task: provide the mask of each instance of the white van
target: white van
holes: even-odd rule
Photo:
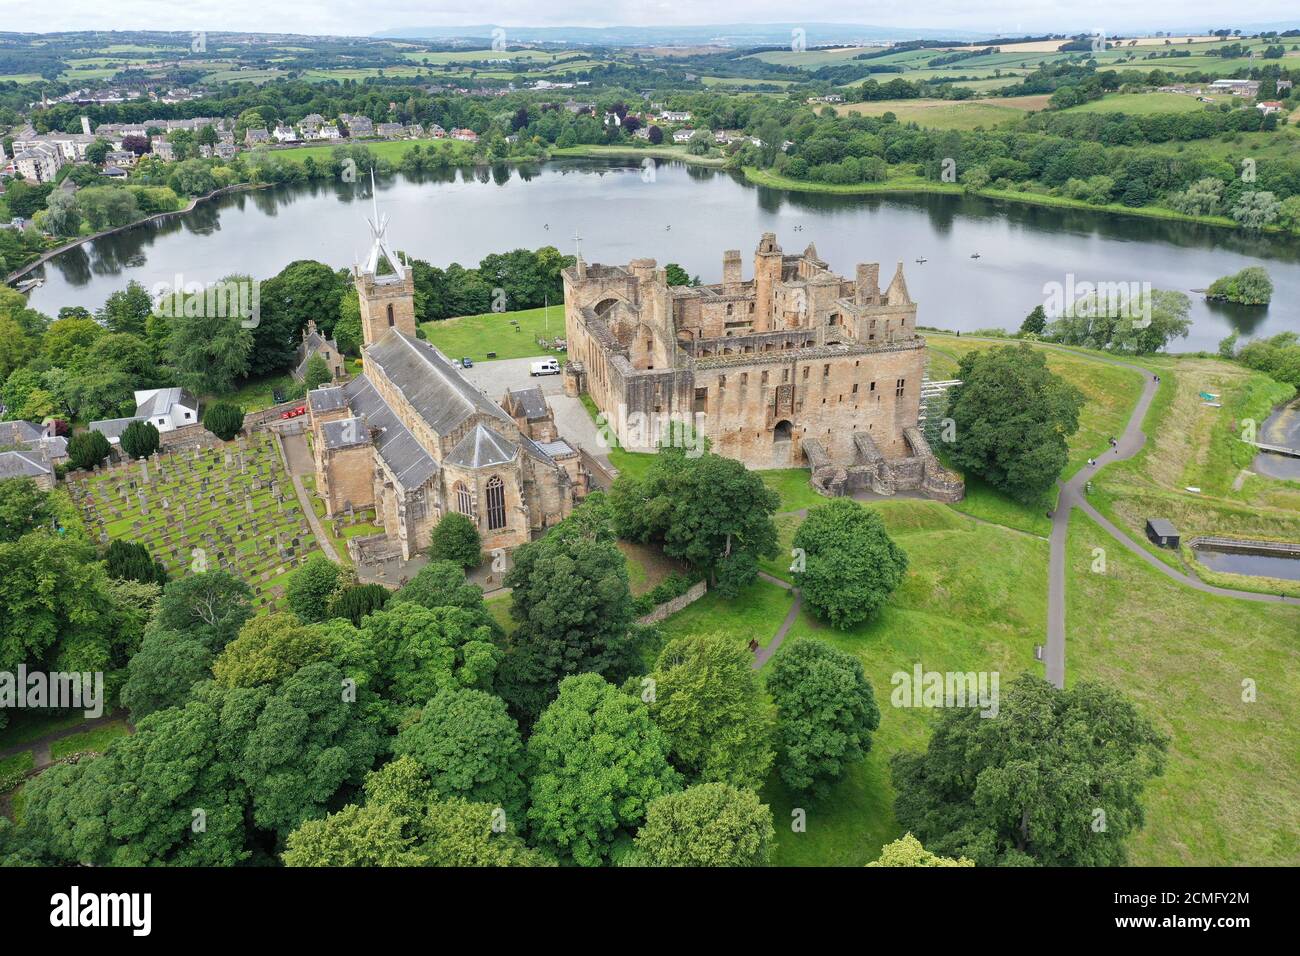
[[[530,375],[533,376],[560,374],[561,370],[558,360],[552,358],[531,363]]]

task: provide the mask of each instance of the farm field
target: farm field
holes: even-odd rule
[[[897,100],[881,100],[849,104],[835,108],[841,112],[870,116],[880,116],[888,112],[894,114],[901,123],[913,122],[926,127],[967,131],[981,127],[988,128],[1020,119],[1029,111],[1046,105],[1046,97],[1042,97],[1042,104],[1037,103],[1038,98],[1023,97],[1012,99],[983,99],[962,101],[927,99]],[[1036,105],[1031,105],[1023,100],[1029,100]]]

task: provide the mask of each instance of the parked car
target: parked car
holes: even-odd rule
[[[556,359],[548,359],[531,363],[530,372],[530,376],[540,376],[545,375],[560,374],[561,370],[559,363]]]
[[[460,366],[467,369],[473,367],[473,362],[469,357],[465,357],[460,360]]]

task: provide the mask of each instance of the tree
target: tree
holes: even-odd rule
[[[513,825],[507,819],[504,831],[498,825],[499,818],[493,806],[457,799],[436,802],[429,807],[421,826],[425,841],[426,865],[440,867],[508,867],[527,866],[532,867],[554,865],[542,852],[528,848],[515,833]]]
[[[45,333],[42,343],[45,356],[53,366],[72,366],[104,331],[94,319],[88,317],[78,317],[60,318],[51,324]]]
[[[152,423],[145,421],[135,421],[128,425],[124,430],[119,439],[120,446],[125,454],[133,459],[147,458],[159,449],[160,439],[158,430]]]
[[[663,132],[661,128],[656,125],[651,125],[648,129],[648,142],[652,145],[656,146],[661,144],[663,139]]]
[[[468,688],[491,690],[502,653],[493,642],[494,632],[474,611],[456,607],[426,608],[411,602],[392,600],[385,610],[372,613],[362,623],[360,635],[376,661],[377,690],[387,702],[399,707],[420,706],[443,690]]]
[[[211,404],[207,409],[203,417],[203,425],[210,432],[224,441],[230,441],[239,433],[243,426],[244,412],[238,405],[229,402],[219,401]]]
[[[146,288],[139,282],[131,279],[124,290],[116,291],[108,296],[103,307],[95,315],[102,322],[113,332],[143,335],[146,330],[146,323],[153,310],[153,302]]]
[[[218,685],[229,688],[245,688],[278,684],[307,665],[337,659],[338,645],[324,629],[302,625],[287,613],[254,616],[244,624],[236,637],[227,644],[213,663],[212,670]]]
[[[1254,266],[1244,268],[1234,275],[1223,277],[1214,281],[1206,292],[1207,297],[1216,298],[1247,305],[1267,305],[1271,301],[1273,286],[1266,270],[1261,267]]]
[[[325,360],[318,354],[314,354],[308,359],[304,375],[304,386],[307,391],[329,384],[332,380],[332,374]]]
[[[184,707],[165,709],[141,719],[134,734],[118,738],[96,759],[53,766],[28,784],[20,838],[41,863],[68,865],[117,866],[173,865],[182,866],[233,866],[247,859],[245,820],[246,795],[220,745],[219,711],[206,701],[190,701]],[[196,807],[203,811],[203,830],[191,827]]]
[[[330,602],[343,585],[343,576],[339,565],[322,554],[314,552],[305,564],[290,574],[285,589],[286,604],[302,623],[307,624],[320,622],[328,619]]]
[[[186,574],[167,583],[160,597],[154,627],[186,634],[201,642],[213,655],[218,654],[239,632],[242,626],[252,615],[252,592],[243,581],[222,570],[211,570],[203,573]]]
[[[595,673],[567,677],[560,683],[558,696],[541,715],[526,748],[534,769],[531,782],[529,820],[536,838],[584,866],[600,865],[609,855],[618,836],[642,824],[650,801],[680,788],[680,777],[667,761],[668,743],[640,699],[624,694]]]
[[[755,792],[721,783],[702,783],[679,792],[658,797],[649,803],[645,822],[637,834],[628,864],[661,867],[755,867],[768,865],[775,836],[770,807],[762,803]]]
[[[261,283],[259,296],[260,308],[259,322],[253,332],[254,345],[249,366],[249,375],[264,375],[287,367],[292,363],[303,331],[309,320],[315,320],[324,336],[329,337],[334,329],[345,285],[339,273],[322,263],[311,260],[298,260],[289,264],[273,277]]]
[[[1047,322],[1044,308],[1041,304],[1036,306],[1025,318],[1020,328],[1020,333],[1025,334],[1042,335],[1046,327]]]
[[[780,497],[740,462],[706,451],[696,456],[676,436],[659,450],[644,480],[621,475],[612,488],[609,501],[619,536],[638,541],[661,541],[666,555],[688,562],[695,569],[708,575],[712,586],[724,596],[732,597],[757,577],[759,557],[775,557],[778,552],[776,529],[771,517],[780,505]]]
[[[956,465],[983,478],[997,488],[1026,503],[1038,502],[1053,485],[1068,459],[1067,438],[1078,430],[1083,395],[1047,369],[1044,353],[1023,344],[967,353],[959,365],[958,375],[962,383],[949,390],[948,414],[954,421],[956,437],[951,454]]]
[[[96,232],[129,224],[139,218],[140,214],[136,194],[128,189],[117,186],[99,186],[83,188],[75,195],[82,214],[92,230]]]
[[[750,654],[728,633],[687,635],[669,641],[661,651],[655,668],[642,683],[653,719],[668,739],[673,765],[691,781],[724,783],[757,789],[763,785],[773,760],[772,725]]]
[[[155,712],[184,705],[194,684],[209,678],[213,655],[202,642],[188,635],[154,628],[146,632],[140,648],[128,663],[128,676],[121,693],[121,704],[130,711],[133,723]]]
[[[67,444],[67,451],[70,462],[74,468],[88,470],[102,462],[111,452],[111,447],[106,437],[98,431],[87,431],[74,434]]]
[[[45,226],[48,231],[57,236],[77,236],[81,223],[81,212],[76,196],[60,189],[51,193],[46,202]]]
[[[486,626],[496,635],[504,636],[495,620],[485,606],[482,589],[468,581],[461,566],[449,561],[431,561],[392,597],[392,603],[412,603],[428,609],[443,607],[455,607],[471,612],[471,618],[475,626]]]
[[[569,674],[590,672],[620,679],[630,670],[633,653],[628,633],[635,619],[625,560],[616,545],[613,531],[601,499],[587,502],[542,538],[519,547],[504,584],[512,589],[510,615],[517,623],[502,670],[500,690],[517,717],[526,723],[534,719],[552,697],[561,678]]]
[[[220,394],[232,391],[237,381],[249,374],[254,338],[245,324],[246,319],[236,314],[210,314],[206,306],[191,310],[183,304],[171,307],[166,361],[178,383],[195,394]],[[192,297],[180,297],[184,303],[193,302],[207,293],[197,293]],[[230,278],[222,282],[247,281]]]
[[[466,569],[476,567],[482,562],[482,550],[481,537],[475,524],[467,517],[457,512],[446,513],[432,531],[428,553],[430,558],[435,561],[451,561]]]
[[[1272,192],[1264,191],[1251,191],[1242,193],[1231,211],[1232,218],[1246,230],[1260,230],[1271,223],[1277,218],[1281,205]]]
[[[685,286],[690,285],[690,276],[681,266],[675,263],[668,263],[665,268],[668,286]]]
[[[55,515],[49,493],[41,490],[31,478],[12,478],[0,481],[0,542],[13,542],[36,528],[52,523]]]
[[[358,297],[355,289],[348,289],[340,298],[338,318],[333,331],[335,341],[342,353],[355,356],[360,353],[363,338]]]
[[[1147,780],[1162,773],[1167,741],[1122,694],[1087,680],[1061,690],[1025,672],[1000,694],[997,716],[985,718],[977,708],[943,708],[925,753],[896,754],[892,764],[898,820],[936,854],[970,857],[977,865],[1121,866],[1126,862],[1124,843],[1145,821],[1140,799]]]
[[[285,836],[305,820],[320,817],[342,787],[359,785],[382,747],[372,708],[346,699],[347,675],[334,663],[320,662],[305,666],[279,684],[230,690],[229,719],[223,715],[223,732],[238,742],[233,760],[234,771],[248,789],[252,803],[252,818],[257,827]]]
[[[792,544],[796,554],[793,577],[808,605],[818,617],[843,631],[863,621],[880,608],[902,581],[908,568],[908,556],[890,537],[878,512],[867,508],[849,498],[838,498],[812,509],[795,534]]]
[[[130,580],[148,584],[165,585],[169,578],[164,566],[154,558],[144,545],[119,539],[110,542],[105,554],[107,574],[112,578],[119,580]]]
[[[901,838],[882,847],[880,857],[866,866],[871,867],[971,867],[975,865],[972,861],[962,857],[956,859],[938,856],[928,851],[910,832]]]
[[[848,765],[863,758],[871,747],[871,734],[879,727],[880,715],[872,689],[858,658],[821,641],[804,638],[787,644],[773,660],[766,687],[777,707],[778,771],[784,783],[794,791],[820,794],[847,772]]]
[[[380,610],[386,605],[391,593],[388,589],[378,584],[358,584],[341,589],[329,603],[328,618],[341,618],[349,620],[356,627],[360,627],[364,618],[371,613]]]
[[[403,727],[392,744],[395,756],[408,755],[418,762],[430,780],[430,795],[440,799],[457,797],[503,809],[508,819],[522,820],[525,801],[525,785],[523,781],[523,748],[517,723],[508,715],[503,701],[483,691],[470,688],[448,689],[440,692],[425,705],[416,721]]]
[[[404,832],[409,822],[393,808],[381,805],[349,805],[322,819],[305,821],[287,837],[282,858],[285,865],[291,867],[387,867],[424,865],[423,855],[411,847],[414,840]]]

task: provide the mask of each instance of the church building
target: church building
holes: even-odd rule
[[[356,541],[356,546],[373,556],[410,558],[428,546],[432,530],[445,514],[458,511],[477,525],[485,551],[514,548],[566,517],[587,486],[577,453],[554,432],[553,420],[534,409],[540,436],[535,440],[528,415],[514,417],[464,379],[458,366],[417,334],[413,277],[408,265],[393,253],[386,238],[387,219],[376,211],[370,223],[373,240],[367,262],[352,269],[359,300],[363,338],[363,373],[346,383],[320,387],[307,395],[318,493],[325,500],[327,517],[372,506],[384,535]]]

